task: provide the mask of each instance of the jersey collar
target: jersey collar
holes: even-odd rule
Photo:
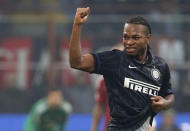
[[[134,56],[131,56],[126,53],[125,54],[129,57],[131,58],[135,65],[138,64],[138,65],[142,65],[153,66],[155,62],[154,60],[154,56],[151,49],[149,45],[148,44],[147,53],[147,59],[145,63],[141,63],[140,61],[136,60]]]

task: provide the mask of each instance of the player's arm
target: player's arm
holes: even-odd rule
[[[92,72],[94,69],[94,59],[92,55],[91,54],[87,54],[83,56],[82,57],[81,51],[81,47],[80,40],[81,34],[82,24],[86,22],[90,12],[90,8],[88,7],[86,8],[77,8],[77,9],[74,22],[73,27],[72,33],[70,41],[69,54],[70,66],[73,68],[89,72]]]
[[[171,94],[169,95],[164,98],[161,96],[157,96],[151,97],[152,103],[152,107],[155,112],[160,112],[160,111],[168,109],[174,104],[175,98],[173,94]]]
[[[38,130],[37,126],[38,128],[38,121],[36,120],[40,120],[38,118],[40,117],[39,110],[38,110],[41,105],[41,100],[39,101],[38,102],[34,104],[32,108],[28,114],[27,119],[25,125],[25,129],[23,130],[28,131],[34,131]]]
[[[165,85],[161,88],[160,92],[160,96],[155,96],[151,98],[152,102],[152,106],[154,111],[157,112],[161,112],[159,111],[165,110],[171,107],[174,103],[175,99],[171,86],[171,79],[170,81],[171,77],[169,67],[167,63],[166,62],[164,66],[165,72],[163,79],[163,85]]]
[[[96,103],[93,110],[93,120],[92,127],[91,131],[98,131],[99,126],[101,119],[105,113],[105,103],[97,102]]]

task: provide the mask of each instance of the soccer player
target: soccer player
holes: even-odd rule
[[[67,101],[63,100],[62,92],[59,89],[55,88],[56,89],[51,89],[48,93],[47,97],[41,99],[35,103],[28,115],[25,127],[25,131],[65,131],[65,129],[66,123],[72,110],[72,108],[70,104]]]
[[[98,131],[101,119],[105,114],[104,130],[105,131],[106,131],[108,125],[110,120],[110,113],[108,98],[106,89],[105,82],[102,76],[97,80],[97,84],[95,96],[95,101],[96,101],[95,105],[93,109],[93,120],[92,127],[91,131]],[[119,43],[112,47],[112,49],[124,50],[122,49],[124,49],[122,44],[120,43]]]
[[[110,120],[110,111],[108,103],[108,98],[106,89],[104,80],[101,76],[101,78],[98,83],[97,90],[96,88],[95,101],[96,101],[95,105],[93,109],[93,120],[92,127],[91,131],[98,131],[100,122],[102,117],[103,117],[105,113],[106,114],[105,119],[104,127],[104,131],[106,131],[108,124]]]
[[[128,19],[125,23],[123,33],[123,44],[125,49],[123,51],[117,50],[107,51],[99,53],[86,54],[82,56],[81,51],[80,38],[81,34],[82,24],[86,22],[90,12],[90,8],[88,7],[86,8],[77,8],[76,15],[74,21],[70,44],[69,54],[71,67],[80,70],[92,73],[95,73],[103,75],[106,85],[109,101],[109,105],[110,109],[111,119],[108,126],[107,131],[148,131],[149,123],[151,124],[153,118],[157,113],[161,111],[169,108],[173,105],[174,101],[174,96],[171,88],[170,77],[170,73],[169,68],[166,62],[161,58],[153,55],[150,49],[149,45],[151,38],[151,27],[147,21],[147,20],[142,17],[135,17]]]

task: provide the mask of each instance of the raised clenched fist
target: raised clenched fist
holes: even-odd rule
[[[88,7],[84,8],[77,8],[77,11],[76,12],[74,24],[80,25],[81,24],[85,23],[86,22],[90,12],[90,8]]]

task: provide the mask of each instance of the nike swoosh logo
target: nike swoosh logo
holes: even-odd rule
[[[138,67],[134,66],[129,65],[129,69],[136,69]]]

